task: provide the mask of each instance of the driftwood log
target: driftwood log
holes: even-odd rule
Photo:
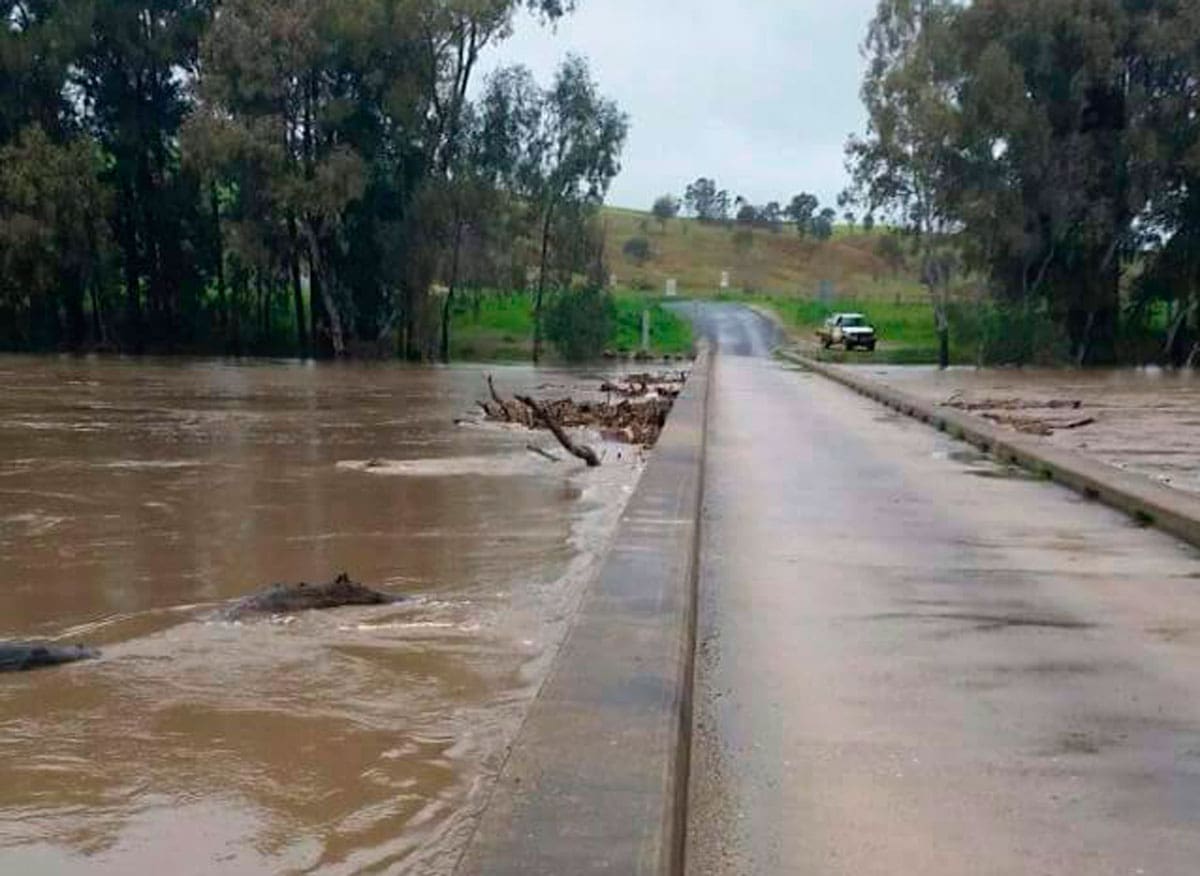
[[[586,463],[589,468],[601,467],[601,461],[593,449],[584,445],[580,445],[571,440],[562,426],[544,406],[530,397],[517,395],[517,400],[534,412],[537,419],[549,429],[565,450]]]
[[[0,672],[20,672],[62,665],[96,658],[100,656],[99,652],[92,648],[74,645],[65,646],[33,643],[0,642]]]
[[[233,621],[256,615],[284,614],[352,606],[390,605],[405,601],[404,597],[377,591],[352,581],[344,572],[331,582],[320,584],[277,584],[265,590],[242,598],[227,606],[221,613],[223,619]]]

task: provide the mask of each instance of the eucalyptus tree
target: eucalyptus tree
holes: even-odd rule
[[[538,266],[534,298],[534,361],[539,361],[542,350],[542,314],[550,276],[550,265],[557,236],[560,218],[586,215],[586,209],[599,205],[620,168],[619,157],[628,131],[628,120],[613,101],[601,96],[584,60],[571,56],[563,63],[549,89],[542,90],[525,67],[503,69],[491,78],[482,101],[484,133],[496,166],[505,168],[503,175],[515,196],[525,203],[536,231]]]
[[[939,365],[949,366],[949,295],[956,260],[949,236],[956,227],[952,201],[957,181],[954,177],[951,145],[955,140],[959,123],[954,56],[945,51],[954,44],[951,34],[959,8],[953,0],[881,0],[865,44],[869,70],[861,92],[869,117],[867,136],[850,140],[848,152],[858,195],[872,213],[882,213],[910,233],[920,252],[921,278],[931,297],[939,342]]]
[[[81,109],[71,90],[71,70],[88,38],[91,22],[90,5],[78,0],[25,0],[21,2],[0,2],[0,181],[0,346],[18,349],[81,348],[89,333],[96,344],[108,341],[108,323],[104,316],[103,264],[107,255],[106,212],[109,206],[108,193],[98,178],[102,168],[97,151],[81,127]],[[91,325],[85,318],[85,299],[90,295]]]
[[[707,223],[722,222],[728,218],[730,207],[730,199],[728,191],[719,188],[715,179],[700,177],[686,188],[683,204],[699,221]]]
[[[664,231],[668,222],[678,216],[682,206],[680,200],[673,195],[667,194],[656,199],[652,208],[652,213]]]
[[[173,349],[196,307],[204,285],[188,244],[194,230],[197,201],[193,182],[180,172],[177,139],[181,123],[187,113],[198,67],[200,41],[212,18],[213,0],[130,0],[126,2],[97,2],[89,4],[91,15],[88,42],[71,68],[87,128],[109,158],[103,179],[115,192],[112,222],[120,249],[125,282],[127,346],[140,351],[148,338],[155,346]]]
[[[941,266],[959,262],[980,273],[1002,308],[1043,309],[1060,327],[1078,364],[1110,361],[1117,355],[1122,295],[1132,273],[1149,279],[1159,295],[1176,268],[1188,275],[1188,207],[1200,62],[1197,5],[1173,0],[1110,0],[1083,4],[1061,0],[981,0],[968,4],[937,0],[882,0],[866,43],[869,67],[863,93],[870,120],[868,134],[848,147],[860,194],[869,205],[892,210],[886,217],[911,230],[923,249],[923,274],[939,284],[948,276]]]
[[[796,226],[797,232],[801,237],[807,236],[812,230],[814,216],[820,204],[817,197],[809,193],[802,193],[793,197],[782,213]]]
[[[102,319],[99,270],[108,196],[98,179],[98,164],[92,146],[82,139],[56,145],[37,123],[24,128],[16,140],[0,148],[0,341],[14,349],[37,349],[65,345],[73,350],[82,347],[89,328],[85,315],[85,293],[91,291],[92,334],[98,343],[106,339],[108,329]]]

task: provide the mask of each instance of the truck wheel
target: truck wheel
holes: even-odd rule
[[[876,349],[876,344],[872,342],[866,346],[866,350],[873,353]]]

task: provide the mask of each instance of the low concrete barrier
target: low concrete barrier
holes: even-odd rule
[[[682,870],[694,652],[699,518],[702,495],[711,356],[703,350],[620,524],[611,552],[584,599],[577,619],[513,747],[476,832],[456,872],[464,876],[581,876],[592,873],[667,876]]]
[[[1066,485],[1089,497],[1130,515],[1142,524],[1155,526],[1195,546],[1200,547],[1200,497],[1174,490],[1073,451],[1058,448],[1034,437],[999,429],[979,417],[920,398],[850,369],[819,362],[807,356],[787,351],[779,353],[782,357],[839,383],[865,396],[970,443],[1006,462],[1018,465],[1040,476]]]

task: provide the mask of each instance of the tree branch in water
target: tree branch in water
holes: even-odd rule
[[[583,461],[591,468],[600,467],[601,463],[599,458],[592,448],[582,445],[578,445],[573,442],[562,427],[548,412],[542,405],[530,397],[517,395],[516,399],[533,411],[537,419],[546,425],[565,450]]]

